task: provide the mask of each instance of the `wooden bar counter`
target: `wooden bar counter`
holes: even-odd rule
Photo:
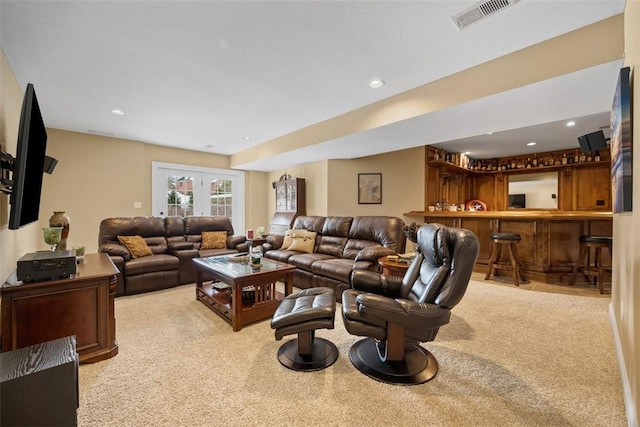
[[[466,211],[451,212],[447,211],[412,211],[404,214],[407,218],[407,222],[427,223],[436,222],[449,226],[464,228],[474,232],[480,241],[480,250],[475,270],[483,273],[487,271],[491,248],[490,233],[497,232],[519,233],[522,239],[518,246],[518,250],[527,278],[548,283],[564,284],[568,283],[579,253],[579,236],[588,234],[593,235],[612,236],[612,213],[603,211],[570,211],[517,209],[519,210],[470,212]],[[608,252],[603,258],[604,263],[611,263]]]

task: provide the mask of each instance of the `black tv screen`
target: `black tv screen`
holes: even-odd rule
[[[582,152],[586,154],[588,153],[607,148],[606,139],[604,133],[601,129],[600,131],[593,132],[579,137],[578,139]]]
[[[33,86],[30,82],[26,89],[23,101],[19,125],[15,160],[14,160],[10,201],[9,229],[16,229],[38,220],[43,176],[43,170],[45,165],[47,134]]]
[[[509,197],[509,208],[526,208],[526,194],[510,194]]]

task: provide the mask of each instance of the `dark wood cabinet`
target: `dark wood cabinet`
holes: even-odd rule
[[[1,300],[1,350],[5,352],[67,336],[75,336],[81,362],[91,363],[109,358],[117,354],[118,350],[116,339],[114,307],[116,276],[119,272],[107,255],[101,254],[86,254],[84,262],[78,263],[77,274],[65,279],[25,283],[17,281],[14,273],[0,289]]]
[[[77,409],[79,405],[78,382],[78,355],[76,351],[76,341],[74,336],[69,336],[0,354],[0,398],[1,410],[0,425],[7,426],[29,425],[34,426],[77,426]]]
[[[275,191],[275,212],[270,223],[270,234],[282,234],[293,225],[294,220],[297,216],[306,214],[306,203],[305,180],[301,178],[294,178],[287,174],[283,174],[279,180],[273,183],[273,187]]]
[[[503,170],[497,165],[516,164],[527,164],[530,156],[518,156],[486,161],[487,170],[471,170],[460,165],[442,160],[433,147],[426,147],[425,183],[425,210],[431,205],[442,201],[458,205],[469,200],[482,200],[490,211],[505,211],[509,209],[509,182],[512,177],[522,176],[522,174],[539,174],[545,172],[557,173],[557,211],[612,211],[612,198],[610,174],[610,157],[608,151],[601,150],[600,161],[588,161],[563,164],[561,160],[552,165]],[[539,154],[537,158],[544,159],[552,158],[561,159],[571,154],[572,158],[580,158],[571,150],[561,150],[556,152]]]

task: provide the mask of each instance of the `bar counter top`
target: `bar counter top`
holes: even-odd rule
[[[468,229],[479,238],[480,248],[475,270],[486,273],[491,253],[491,243],[490,234],[494,232],[512,233],[519,234],[522,239],[518,245],[518,250],[526,276],[543,282],[558,284],[568,283],[579,254],[579,237],[585,235],[593,235],[612,236],[613,213],[609,211],[572,211],[521,209],[515,209],[506,211],[412,211],[404,214],[407,222],[436,222],[449,226]],[[611,261],[608,256],[604,260],[606,265]]]
[[[546,210],[538,210],[516,209],[518,210],[500,211],[478,211],[474,212],[466,211],[411,211],[403,214],[408,217],[421,217],[444,218],[486,218],[509,219],[541,219],[556,220],[577,219],[608,219],[613,218],[613,213],[606,211],[568,211]]]

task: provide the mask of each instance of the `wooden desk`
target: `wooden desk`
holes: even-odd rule
[[[117,269],[106,253],[85,255],[85,260],[77,265],[77,273],[69,278],[57,280],[25,283],[16,280],[15,272],[0,288],[2,333],[1,338],[1,350],[4,352],[72,335],[76,335],[77,349],[81,363],[92,363],[112,357],[118,353],[115,325],[114,304]]]

